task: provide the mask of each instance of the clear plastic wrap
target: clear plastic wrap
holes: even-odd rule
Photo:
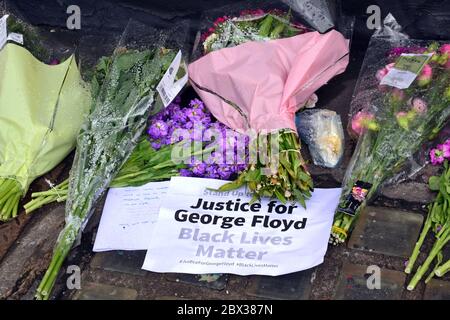
[[[170,35],[182,39],[182,33],[178,34],[161,32],[134,21],[130,21],[112,57],[102,59],[97,66],[97,74],[92,83],[92,102],[91,113],[83,125],[78,136],[75,156],[69,179],[69,188],[66,206],[66,224],[58,238],[52,261],[37,291],[37,299],[48,299],[60,267],[80,231],[89,218],[98,199],[104,192],[136,146],[146,126],[149,115],[158,112],[161,106],[158,102],[156,88],[180,48],[164,48],[172,43]]]
[[[261,11],[261,17],[271,11],[289,13],[290,19],[294,26],[306,31],[312,31],[317,30],[321,32],[325,32],[333,27],[338,31],[343,34],[345,38],[351,39],[354,25],[354,18],[342,15],[338,15],[337,19],[333,19],[330,11],[329,4],[314,4],[310,1],[306,1],[309,5],[304,6],[293,1],[262,0],[257,2],[249,0],[245,0],[233,4],[227,5],[203,12],[198,27],[199,30],[196,36],[193,49],[192,61],[198,59],[204,54],[203,43],[207,35],[211,33],[211,28],[215,28],[220,19],[225,17],[239,17],[246,13],[254,15]],[[264,40],[264,37],[257,38],[249,40]],[[319,20],[323,22],[328,21],[323,24],[319,23]],[[322,3],[322,0],[317,1]],[[248,38],[248,36],[242,35]]]
[[[407,169],[417,173],[419,160],[412,161],[429,139],[435,137],[446,124],[450,113],[450,43],[418,40],[412,40],[400,32],[395,20],[390,14],[385,21],[387,26],[377,31],[371,40],[360,73],[351,104],[349,127],[350,133],[359,137],[356,148],[347,170],[343,183],[343,193],[335,218],[333,237],[336,242],[341,242],[346,238],[355,218],[364,206],[373,199],[380,187],[387,182],[394,183],[411,173]],[[408,86],[406,81],[412,72],[418,74]],[[389,82],[393,85],[384,84]]]
[[[332,168],[336,167],[340,161],[343,155],[345,139],[341,119],[339,115],[334,111],[323,109],[315,109],[311,110],[306,110],[296,114],[296,125],[300,138],[308,145],[314,164],[317,165]]]
[[[302,15],[303,18],[315,29],[322,33],[327,31],[335,26],[327,0],[280,0],[290,6],[294,11]]]

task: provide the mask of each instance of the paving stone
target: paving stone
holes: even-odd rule
[[[432,279],[426,286],[424,297],[424,300],[450,300],[450,282],[442,280]]]
[[[146,274],[146,271],[141,269],[145,258],[145,251],[110,251],[106,252],[102,252],[96,253],[94,257],[91,262],[91,267],[100,269],[128,274],[141,276]]]
[[[349,248],[367,251],[401,257],[409,257],[419,236],[423,221],[423,216],[415,213],[380,207],[366,207],[358,220],[348,243]]]
[[[382,268],[380,270],[380,278],[381,284],[380,289],[369,289],[367,285],[368,277],[372,275],[371,271],[368,274],[368,266],[358,265],[345,262],[340,274],[334,299],[339,300],[396,300],[401,298],[406,276],[403,272],[390,270]]]
[[[58,235],[64,224],[64,206],[62,205],[40,215],[35,215],[32,220],[22,234],[20,239],[16,240],[14,244],[0,263],[0,299],[19,296],[26,293],[39,273],[40,275],[48,266],[50,255],[52,251]]]
[[[385,197],[390,199],[401,200],[412,203],[417,203],[426,204],[430,202],[435,198],[435,194],[430,191],[427,183],[411,182],[406,182],[385,187],[381,189],[381,195]]]
[[[73,297],[73,300],[136,300],[138,294],[136,290],[128,288],[120,287],[97,283],[87,282],[83,282],[81,289],[76,292]]]
[[[169,273],[165,275],[166,280],[174,282],[179,282],[201,287],[205,287],[211,289],[218,290],[222,290],[226,287],[228,279],[228,274],[187,274]]]
[[[311,290],[311,283],[315,268],[312,268],[304,271],[274,277],[268,276],[254,276],[246,290],[246,294],[259,298],[276,299],[303,300],[308,300]]]

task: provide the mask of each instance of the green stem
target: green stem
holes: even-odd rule
[[[420,253],[420,249],[432,224],[431,217],[431,209],[430,212],[428,216],[423,229],[418,240],[415,245],[414,249],[406,267],[404,272],[408,274],[410,274],[418,257]]]
[[[411,280],[407,287],[408,290],[413,290],[419,281],[420,281],[427,271],[430,265],[436,256],[442,249],[445,244],[449,241],[450,237],[447,236],[448,232],[448,230],[446,236],[446,237],[442,239],[438,239],[435,243],[429,255],[425,261],[422,266],[419,267],[416,273]]]
[[[439,277],[441,277],[445,275],[450,269],[450,260],[447,260],[447,262],[440,266],[435,270],[435,274]]]

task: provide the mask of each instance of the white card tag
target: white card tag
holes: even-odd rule
[[[9,33],[7,39],[7,41],[12,41],[20,44],[23,45],[23,35],[18,33]]]
[[[380,83],[382,85],[387,85],[395,87],[401,89],[405,89],[409,87],[420,73],[423,67],[429,60],[432,56],[432,52],[428,54],[401,54],[398,60],[395,64],[393,68],[384,76]]]
[[[188,73],[186,65],[183,63],[184,68],[186,73],[183,77],[178,80],[175,80],[177,74],[182,62],[182,54],[180,49],[176,56],[156,88],[159,93],[165,108],[169,105],[178,94],[181,90],[186,84],[188,80]]]
[[[4,15],[1,19],[0,17],[0,48],[1,50],[6,43],[7,41],[7,21],[8,15]]]

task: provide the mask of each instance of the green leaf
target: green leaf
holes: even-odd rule
[[[429,188],[433,191],[438,191],[440,188],[440,177],[436,176],[431,176],[429,179]]]
[[[298,189],[294,189],[293,191],[296,201],[302,205],[302,208],[303,206],[306,210],[306,204],[305,199],[303,195]]]
[[[275,195],[284,205],[287,201],[283,194],[277,189],[275,189],[274,192]]]

